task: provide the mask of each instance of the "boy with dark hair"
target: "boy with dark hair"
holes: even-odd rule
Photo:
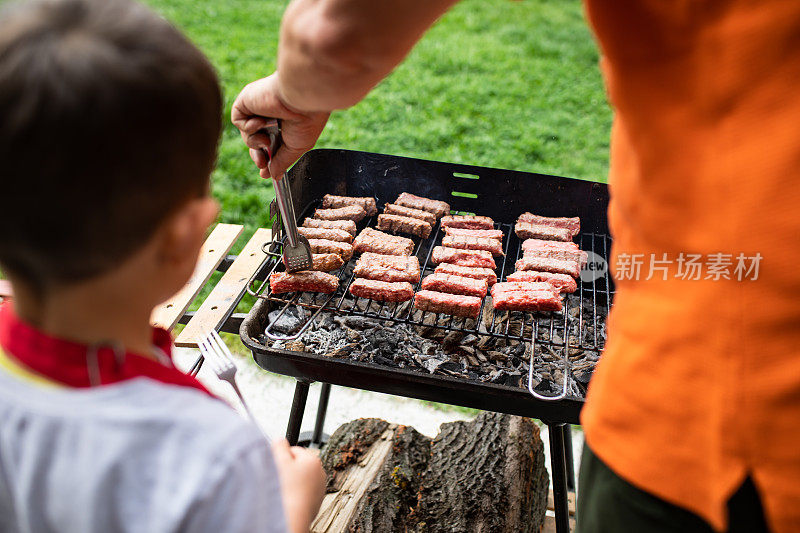
[[[260,432],[207,392],[199,382],[179,372],[171,363],[169,334],[149,327],[151,309],[177,291],[189,279],[208,227],[219,211],[208,190],[221,126],[222,99],[214,70],[202,54],[171,25],[140,5],[126,0],[38,0],[7,7],[0,14],[0,227],[0,266],[14,286],[15,301],[0,308],[0,531],[110,532],[115,531],[307,531],[324,492],[324,474],[315,455],[280,441],[270,450]]]

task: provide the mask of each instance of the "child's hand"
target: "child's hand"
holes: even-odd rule
[[[272,448],[279,475],[283,502],[287,525],[292,533],[307,533],[320,508],[325,493],[326,481],[326,475],[316,454],[302,447],[290,447],[285,438],[272,442]]]

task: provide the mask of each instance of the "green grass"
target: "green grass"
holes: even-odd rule
[[[464,1],[443,17],[422,40],[403,63],[362,102],[351,109],[334,113],[317,147],[337,147],[454,162],[538,172],[604,181],[608,162],[608,140],[611,118],[597,65],[598,55],[578,0]],[[145,0],[188,34],[216,65],[225,92],[226,116],[239,90],[250,81],[271,73],[274,69],[280,18],[287,2],[267,0]],[[270,183],[259,178],[233,125],[226,125],[221,144],[218,167],[214,174],[214,193],[222,205],[221,221],[246,225],[246,235],[267,222],[266,203],[273,197]]]
[[[608,141],[611,118],[597,65],[599,55],[583,16],[579,0],[552,0],[496,1],[464,0],[443,17],[415,48],[403,64],[355,108],[334,113],[317,146],[343,148],[605,181],[608,163]],[[288,2],[272,0],[144,0],[187,33],[215,64],[224,90],[226,118],[238,91],[247,83],[274,71],[280,18]],[[213,190],[222,207],[220,221],[246,225],[245,233],[232,251],[238,252],[255,229],[267,223],[267,205],[273,196],[270,182],[260,179],[235,128],[227,122],[221,142]],[[220,277],[216,273],[197,301],[201,301]]]
[[[494,1],[464,0],[443,17],[414,49],[406,60],[361,103],[349,110],[334,113],[316,147],[343,148],[605,181],[608,164],[608,142],[611,118],[598,68],[598,52],[584,18],[579,0],[554,0]],[[271,0],[145,0],[188,34],[217,67],[224,91],[227,117],[233,100],[244,85],[274,71],[280,19],[287,2]],[[215,197],[222,203],[221,221],[246,225],[245,235],[233,249],[236,253],[255,229],[267,223],[267,205],[273,196],[270,182],[259,179],[236,129],[227,123],[221,141],[218,166],[213,175]],[[428,402],[434,408],[472,415],[476,410]],[[221,275],[217,273],[192,307],[197,307]],[[238,311],[248,311],[253,299],[246,297]]]

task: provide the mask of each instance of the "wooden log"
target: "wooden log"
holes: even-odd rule
[[[442,425],[440,434],[432,441],[410,427],[391,424],[379,419],[359,419],[337,428],[322,453],[321,459],[328,476],[328,491],[319,514],[312,526],[312,532],[407,533],[460,532],[539,532],[544,523],[549,481],[538,427],[529,419],[493,413],[482,413],[475,420]]]
[[[442,424],[439,435],[432,441],[431,457],[423,477],[415,516],[418,532],[539,532],[543,526],[547,502],[549,480],[545,465],[544,447],[539,435],[539,429],[530,419],[495,413],[483,413],[471,421]]]
[[[427,465],[431,440],[410,427],[388,423],[378,419],[359,419],[343,425],[335,431],[322,453],[321,459],[328,476],[328,492],[311,529],[314,533],[346,531],[364,533],[377,533],[382,532],[399,533],[411,531],[409,520],[412,509],[416,505],[420,479]]]

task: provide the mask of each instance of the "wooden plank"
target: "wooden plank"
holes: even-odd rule
[[[547,514],[546,513],[544,524],[542,529],[542,533],[556,533],[555,516],[549,510]],[[570,531],[575,531],[576,527],[576,522],[574,518],[570,517],[569,521],[570,527]]]
[[[392,424],[366,452],[356,464],[347,466],[348,471],[341,489],[334,493],[329,493],[325,495],[319,512],[311,526],[311,533],[334,533],[345,531],[370,484],[377,474],[384,461],[391,451],[392,443],[392,437],[397,425]]]
[[[568,491],[568,510],[571,517],[575,514],[576,504],[576,496],[574,492]],[[554,510],[555,506],[553,492],[554,491],[550,490],[548,495],[547,508],[550,510]]]
[[[200,252],[194,272],[186,285],[171,298],[154,309],[151,318],[151,324],[170,330],[177,324],[179,319],[184,313],[226,255],[243,230],[243,226],[219,223],[214,229],[206,240]]]
[[[248,280],[263,262],[265,255],[262,249],[263,245],[271,242],[272,238],[271,229],[259,228],[254,234],[191,319],[175,341],[175,346],[186,347],[197,347],[198,343],[206,333],[219,327],[230,314],[241,296],[245,291]]]
[[[6,280],[0,279],[0,302],[6,299],[10,299],[13,295],[13,290],[10,281]]]

